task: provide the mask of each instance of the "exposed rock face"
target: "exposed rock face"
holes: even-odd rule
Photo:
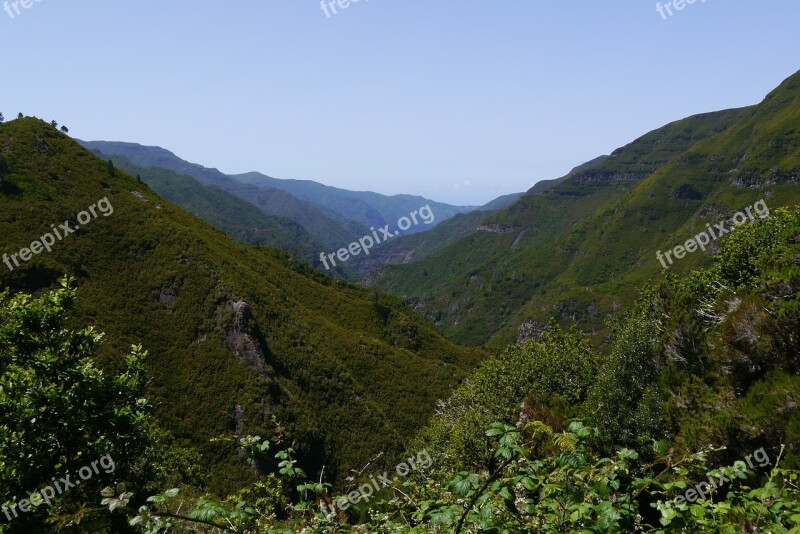
[[[225,333],[225,338],[229,349],[236,354],[240,361],[246,365],[262,378],[266,376],[262,353],[257,343],[249,334],[252,311],[248,303],[243,299],[235,297],[227,302],[226,308],[218,309],[217,316],[218,322]]]
[[[741,175],[731,181],[733,186],[741,189],[754,188],[759,188],[770,185],[775,185],[779,182],[775,177],[769,178],[754,174],[749,174],[747,175]]]
[[[519,230],[517,227],[505,225],[493,224],[484,224],[486,225],[481,225],[476,228],[476,231],[484,231],[492,233],[509,233],[514,232]]]
[[[55,153],[44,140],[37,133],[36,138],[36,148],[42,153],[50,155],[55,155]]]
[[[171,288],[167,288],[162,290],[159,296],[159,300],[164,307],[171,310],[174,306],[177,296],[175,291]]]
[[[520,232],[515,239],[511,246],[512,251],[513,250],[518,250],[520,247],[520,243],[527,231],[527,229],[525,229]]]
[[[800,168],[796,168],[788,171],[784,171],[777,169],[773,169],[766,173],[759,173],[751,171],[742,171],[737,168],[729,171],[731,183],[734,187],[741,188],[760,188],[766,186],[772,186],[781,183],[800,183]]]
[[[527,321],[518,327],[517,340],[517,344],[525,344],[528,340],[533,339],[538,341],[541,337],[541,334],[547,329],[547,324],[535,321]]]
[[[585,182],[608,181],[614,180],[621,181],[638,181],[646,178],[652,173],[638,172],[587,172],[576,175],[572,180],[579,182]]]

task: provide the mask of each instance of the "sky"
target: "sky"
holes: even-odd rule
[[[347,189],[416,194],[451,204],[480,205],[502,194],[528,190],[536,181],[560,177],[575,166],[624,145],[654,128],[696,113],[755,104],[800,67],[800,1],[701,0],[662,12],[650,0],[461,0],[366,0],[322,9],[319,0],[135,0],[37,0],[0,12],[0,110],[9,120],[19,112],[68,125],[71,135],[84,140],[124,141],[165,147],[183,158],[230,174],[257,171],[279,178],[309,179]]]

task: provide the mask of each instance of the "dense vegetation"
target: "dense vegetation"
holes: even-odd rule
[[[481,351],[454,346],[395,298],[327,278],[287,254],[270,248],[245,246],[154,194],[146,185],[86,151],[50,125],[29,117],[0,124],[1,177],[0,238],[4,253],[15,253],[64,220],[75,223],[76,214],[106,197],[115,210],[109,217],[101,216],[12,272],[2,264],[0,278],[3,287],[35,293],[54,286],[65,273],[76,277],[77,292],[70,320],[74,327],[91,324],[108,336],[96,355],[99,367],[111,373],[121,370],[129,346],[141,344],[152,354],[147,363],[150,379],[147,390],[155,406],[154,418],[184,447],[195,448],[202,457],[209,490],[224,494],[254,480],[254,474],[240,463],[235,443],[215,438],[232,433],[270,435],[279,419],[287,439],[294,441],[303,466],[310,470],[322,468],[339,484],[348,471],[383,450],[388,464],[434,409],[436,400],[447,396],[485,356]]]
[[[800,533],[800,129],[800,73],[787,81],[757,107],[703,115],[673,123],[530,194],[491,216],[465,214],[426,235],[395,243],[387,256],[419,253],[423,260],[378,273],[375,283],[418,298],[414,303],[457,339],[480,344],[489,338],[497,353],[452,344],[398,297],[331,279],[284,251],[239,242],[155,194],[147,185],[80,147],[53,124],[26,117],[0,125],[0,253],[22,258],[20,266],[0,265],[0,532],[264,532],[741,532]],[[191,177],[153,172],[152,182],[203,210],[226,199],[207,219],[246,240],[246,217],[268,232],[269,222],[249,211],[236,218],[236,201],[210,188],[200,191],[188,178],[202,183],[217,171],[193,167]],[[770,214],[736,226],[729,235],[662,272],[653,252],[669,248],[761,198],[769,204]],[[47,250],[35,252],[32,242],[102,199],[111,207]]]
[[[143,349],[135,347],[122,374],[114,379],[94,370],[88,357],[99,339],[91,330],[71,331],[63,326],[63,309],[71,304],[73,292],[64,288],[34,299],[24,295],[3,298],[0,340],[12,359],[0,382],[12,385],[34,375],[46,397],[33,393],[22,411],[10,397],[2,397],[7,429],[22,429],[32,415],[41,414],[55,424],[26,428],[28,442],[54,443],[79,406],[50,414],[53,399],[79,388],[87,402],[113,397],[103,409],[116,415],[92,418],[85,426],[89,441],[65,440],[68,457],[83,458],[116,450],[109,429],[123,424],[127,438],[126,462],[147,456],[154,441],[161,447],[146,468],[98,480],[107,484],[101,494],[74,492],[51,506],[40,505],[29,520],[49,517],[68,528],[89,521],[94,529],[125,518],[133,528],[147,531],[310,532],[751,532],[800,532],[800,375],[800,208],[782,209],[752,226],[742,226],[724,240],[713,267],[668,279],[643,290],[636,305],[613,321],[610,354],[602,358],[580,331],[563,332],[554,322],[540,340],[514,346],[486,362],[449,398],[401,458],[418,459],[417,468],[395,470],[368,463],[342,492],[330,487],[325,473],[308,473],[298,466],[292,445],[279,430],[267,438],[231,436],[245,452],[241,464],[265,468],[270,474],[224,499],[210,498],[190,483],[193,455],[154,429],[145,401],[137,400],[135,390],[141,383]],[[21,498],[20,487],[37,488],[47,483],[49,463],[4,461],[1,476],[17,485],[1,497],[10,503]],[[0,458],[19,458],[25,451],[8,439],[0,440]],[[145,500],[149,488],[161,483],[161,492]],[[164,469],[164,453],[180,459]],[[101,498],[108,511],[94,507]],[[19,522],[5,528],[14,533]]]

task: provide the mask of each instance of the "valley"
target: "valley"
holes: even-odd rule
[[[28,0],[0,27],[0,41],[20,52],[5,56],[0,112],[0,534],[737,534],[800,534],[800,77],[795,56],[800,5],[784,0],[765,6],[676,0],[663,6],[614,2],[590,11],[568,3],[460,3],[323,1],[322,8],[302,2],[243,2],[230,9],[177,0],[151,9],[110,2],[44,3],[33,11]]]

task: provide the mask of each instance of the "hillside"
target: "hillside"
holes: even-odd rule
[[[239,532],[255,534],[357,532],[449,533],[476,532],[598,533],[649,532],[793,532],[800,528],[800,408],[800,340],[796,334],[800,321],[800,206],[775,210],[769,217],[738,226],[722,239],[712,268],[671,276],[643,289],[636,303],[613,320],[608,353],[595,352],[586,335],[575,328],[565,331],[552,321],[539,340],[511,346],[486,361],[443,403],[394,469],[374,472],[370,462],[340,491],[326,483],[326,473],[306,473],[295,466],[294,449],[281,428],[270,436],[241,438],[242,462],[266,463],[273,457],[271,473],[223,501],[198,492],[192,482],[167,481],[159,469],[204,469],[197,459],[164,443],[150,423],[146,399],[140,399],[142,348],[132,347],[124,374],[113,377],[96,373],[89,358],[98,343],[92,331],[64,329],[63,318],[75,295],[67,286],[38,296],[0,296],[0,363],[0,411],[8,415],[0,429],[0,501],[10,502],[9,525],[0,525],[9,534],[41,531],[46,523],[77,524],[80,531],[141,532]],[[34,481],[47,481],[61,451],[72,453],[59,461],[76,472],[85,458],[99,455],[104,470],[56,502],[16,518],[14,503]],[[69,430],[78,425],[93,439],[89,444]],[[103,495],[102,507],[86,506]],[[68,425],[47,424],[66,417]]]
[[[253,478],[253,473],[239,462],[237,447],[230,439],[210,440],[242,433],[270,433],[278,423],[298,449],[302,463],[311,471],[325,465],[325,474],[337,480],[381,450],[387,463],[434,410],[436,400],[445,397],[485,355],[481,352],[452,345],[397,299],[325,277],[275,249],[243,245],[156,195],[145,184],[111,166],[41,120],[26,117],[0,125],[0,237],[4,253],[22,258],[20,267],[2,268],[0,282],[5,289],[36,291],[51,287],[64,272],[77,276],[77,300],[71,321],[77,325],[93,324],[108,335],[98,358],[104,368],[118,369],[131,344],[142,344],[150,353],[147,368],[151,381],[147,390],[157,403],[157,418],[179,444],[199,450],[211,490],[222,494]],[[76,226],[76,213],[105,205],[104,210],[74,232],[26,262],[22,249],[64,221]]]
[[[324,185],[310,180],[299,180],[277,179],[255,172],[230,176],[244,183],[269,187],[285,191],[300,199],[328,209],[365,226],[381,227],[387,224],[394,225],[398,219],[428,204],[437,218],[431,223],[435,226],[457,214],[465,213],[484,208],[475,206],[455,206],[412,195],[395,195],[389,196],[367,191],[351,191]],[[503,207],[512,201],[513,194],[491,202],[498,207]],[[409,234],[426,231],[430,226],[413,226],[404,233]]]
[[[456,215],[476,211],[491,211],[505,207],[514,202],[521,194],[504,195],[482,206],[455,206],[412,195],[384,195],[368,191],[352,191],[325,185],[308,180],[276,179],[257,172],[234,175],[226,175],[217,170],[188,162],[159,147],[149,147],[132,143],[97,141],[78,141],[84,146],[101,156],[110,155],[123,156],[139,167],[153,167],[191,176],[206,185],[214,185],[247,201],[254,203],[267,214],[292,219],[300,223],[313,235],[323,234],[326,246],[338,248],[365,234],[368,227],[382,227],[387,224],[394,226],[398,219],[426,205],[430,206],[435,216],[432,227]],[[429,225],[413,225],[403,234],[412,234],[429,230]],[[344,241],[342,229],[353,235]],[[326,224],[340,227],[335,230],[323,228]]]
[[[484,219],[489,216],[490,212],[477,210],[464,214],[459,214],[423,233],[400,236],[373,249],[369,256],[360,256],[352,259],[348,265],[358,280],[363,276],[368,280],[371,273],[389,264],[403,264],[418,261],[455,242],[474,231]]]
[[[124,156],[134,164],[143,167],[154,167],[193,177],[203,185],[216,187],[250,203],[266,214],[275,217],[291,219],[301,226],[327,249],[337,249],[368,233],[366,227],[326,209],[301,200],[281,189],[241,183],[213,168],[207,168],[181,159],[174,154],[162,148],[143,146],[139,144],[97,141],[78,141],[85,147],[103,154]],[[298,242],[297,248],[302,248],[303,244]]]
[[[312,265],[319,253],[323,248],[299,223],[287,218],[270,216],[249,203],[212,185],[203,185],[189,175],[180,175],[171,171],[155,167],[143,167],[135,165],[124,156],[108,155],[96,149],[95,154],[102,159],[111,160],[115,166],[130,175],[139,178],[161,197],[174,203],[183,209],[228,234],[238,241],[245,243],[272,246],[290,252],[296,252],[298,257]]]
[[[698,115],[672,123],[645,135],[607,157],[598,158],[579,167],[566,176],[534,189],[510,207],[495,212],[469,234],[421,261],[405,265],[387,267],[370,278],[372,284],[399,295],[420,299],[416,308],[435,321],[448,336],[463,343],[480,344],[489,341],[498,346],[534,335],[542,329],[552,314],[564,321],[579,320],[590,330],[603,331],[603,316],[630,302],[635,282],[618,289],[607,299],[598,299],[595,288],[588,289],[585,282],[566,287],[563,281],[574,262],[588,267],[602,268],[614,260],[621,241],[632,242],[629,235],[602,242],[609,259],[586,258],[581,248],[597,245],[574,238],[568,246],[561,242],[580,230],[616,216],[611,206],[634,191],[670,161],[698,142],[718,135],[754,112],[753,107]]]

